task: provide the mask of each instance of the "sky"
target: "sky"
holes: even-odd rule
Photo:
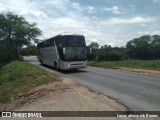
[[[42,32],[42,36],[38,39],[44,40],[43,39],[49,38],[61,33],[68,32],[83,34],[85,36],[87,45],[93,42],[97,42],[100,46],[105,45],[110,45],[114,47],[116,46],[120,47],[125,46],[128,41],[140,36],[145,35],[154,35],[156,34],[160,35],[160,0],[18,0],[0,0],[0,13],[11,12],[22,16],[31,23],[35,22]]]

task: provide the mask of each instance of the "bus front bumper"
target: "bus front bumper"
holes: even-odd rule
[[[64,70],[69,70],[76,69],[87,68],[87,61],[73,61],[71,62],[63,62],[63,64],[61,68]]]

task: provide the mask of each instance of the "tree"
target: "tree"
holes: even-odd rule
[[[88,46],[93,49],[98,49],[99,48],[99,44],[97,42],[93,42]]]
[[[150,59],[151,57],[151,52],[152,54],[151,49],[151,44],[150,46],[151,40],[151,36],[149,35],[144,35],[144,36],[137,38],[134,39],[130,41],[126,44],[126,47],[129,51],[128,55],[129,53],[130,57],[138,59]]]
[[[9,12],[5,14],[0,14],[0,40],[4,47],[10,48],[9,52],[11,52],[14,56],[14,58],[18,59],[20,54],[19,53],[19,52],[23,45],[28,45],[31,41],[32,40],[37,40],[36,37],[41,35],[41,33],[40,29],[37,28],[35,23],[31,24],[29,23],[21,16],[16,15],[10,12]]]
[[[88,55],[88,59],[94,59],[99,60],[99,55],[97,53],[98,47],[99,49],[99,44],[96,42],[92,42],[88,47],[90,50],[90,55]]]
[[[152,38],[151,47],[152,45],[153,53],[153,59],[160,59],[160,35],[153,35]]]

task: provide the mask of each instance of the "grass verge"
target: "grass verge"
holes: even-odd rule
[[[103,61],[99,62],[93,61],[89,61],[88,64],[90,66],[102,67],[107,68],[117,69],[125,67],[126,68],[134,68],[141,69],[156,70],[160,70],[160,60],[153,60],[155,61],[151,60],[125,60],[121,61]]]
[[[57,76],[53,74],[48,72],[37,66],[36,66],[24,61],[13,61],[1,67],[0,68],[0,103],[6,103],[12,100],[17,98],[19,94],[23,94],[36,87],[40,85],[49,83],[60,80],[61,79]]]

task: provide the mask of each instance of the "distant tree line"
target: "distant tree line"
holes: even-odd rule
[[[134,59],[147,60],[156,59],[160,59],[160,35],[155,35],[151,36],[149,35],[145,35],[143,36],[138,38],[134,38],[133,40],[128,41],[125,47],[111,47],[110,45],[106,45],[102,46],[99,48],[99,46],[97,42],[92,42],[88,47],[87,45],[88,55],[88,60],[106,61],[115,61],[127,59]],[[91,48],[93,49],[90,49]]]
[[[12,13],[8,12],[9,13],[0,13],[0,63],[1,63],[14,59],[19,59],[20,57],[20,53],[23,46],[26,45],[26,46],[30,45],[31,41],[35,41],[37,40],[36,37],[42,34],[39,28],[37,28],[35,23],[31,24],[29,23],[21,16],[16,15]]]

